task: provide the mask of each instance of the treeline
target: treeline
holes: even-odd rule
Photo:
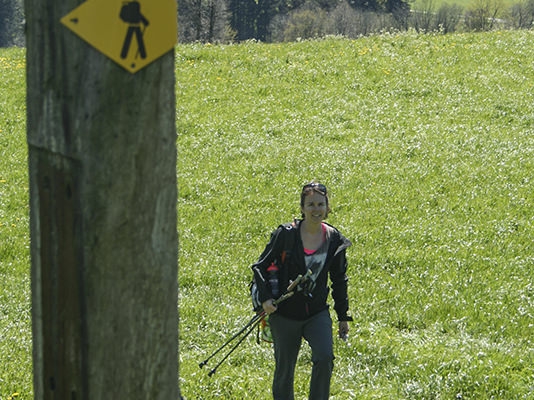
[[[534,0],[519,0],[511,5],[503,0],[472,0],[468,7],[430,0],[382,0],[178,0],[178,25],[180,42],[229,42],[249,40],[257,40],[267,42],[283,42],[332,35],[340,35],[352,38],[382,32],[414,29],[419,32],[432,32],[483,31],[495,29],[531,29],[534,23]],[[24,46],[24,16],[22,0],[0,0],[0,47]]]
[[[250,0],[185,0],[179,3],[179,42],[227,42],[247,40],[258,40],[268,42],[283,42],[332,35],[340,35],[352,38],[382,32],[413,29],[419,32],[439,32],[446,33],[462,31],[484,31],[496,29],[529,29],[534,27],[534,0],[521,0],[511,5],[503,0],[472,0],[468,7],[431,0],[389,0]]]

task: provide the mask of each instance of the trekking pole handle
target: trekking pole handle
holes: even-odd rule
[[[288,287],[287,290],[287,292],[294,291],[298,284],[307,280],[311,277],[313,273],[311,269],[307,271],[307,272],[304,276],[300,274],[297,277]]]
[[[302,279],[302,275],[299,274],[295,280],[291,282],[287,289],[287,292],[292,292],[298,284]]]
[[[294,295],[297,285],[302,282],[305,281],[310,278],[312,274],[312,270],[308,270],[308,271],[304,276],[300,274],[297,277],[288,287],[285,294],[284,294],[277,299],[273,301],[273,305],[277,305],[282,302]]]
[[[294,293],[292,290],[291,292],[285,293],[285,294],[281,296],[277,299],[273,301],[273,305],[277,305],[282,302],[289,298],[290,297],[294,295]]]

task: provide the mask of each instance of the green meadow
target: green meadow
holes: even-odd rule
[[[534,225],[534,31],[507,31],[475,34],[419,35],[412,32],[368,37],[352,40],[337,38],[281,44],[179,45],[176,49],[177,147],[180,314],[180,388],[185,399],[269,399],[273,362],[271,346],[250,336],[211,378],[208,373],[218,360],[217,356],[201,370],[199,364],[249,321],[253,314],[248,295],[250,269],[277,225],[299,216],[300,186],[315,178],[328,186],[332,211],[328,220],[354,242],[348,252],[352,324],[348,343],[335,338],[336,357],[331,399],[534,399]],[[0,399],[32,399],[27,153],[25,134],[24,50],[3,48],[0,52],[0,354]],[[309,348],[303,345],[296,373],[296,399],[306,399],[311,363]]]

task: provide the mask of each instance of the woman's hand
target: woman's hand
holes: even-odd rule
[[[269,299],[262,303],[263,310],[268,314],[270,314],[274,313],[277,309],[276,305],[274,303],[274,299]]]
[[[349,331],[349,325],[347,321],[339,321],[338,325],[338,329],[339,337],[344,340],[347,340]]]

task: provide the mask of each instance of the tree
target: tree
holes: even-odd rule
[[[382,7],[377,0],[348,0],[348,2],[351,6],[352,7],[358,10],[371,11],[377,11],[382,10]]]
[[[23,23],[24,15],[22,7],[18,0],[0,0],[0,47],[22,46],[24,43]]]
[[[357,37],[359,30],[359,24],[354,24],[358,19],[357,11],[349,5],[347,1],[342,1],[334,11],[330,13],[330,19],[331,23],[334,27],[336,34],[342,35],[348,37]]]
[[[194,41],[209,42],[224,42],[232,39],[233,35],[229,27],[230,18],[228,7],[227,0],[186,0],[180,3],[179,14],[179,20],[180,38],[182,42],[190,42]]]
[[[343,1],[331,12],[329,14],[330,23],[333,28],[332,34],[341,35],[348,37],[355,38],[361,35],[367,35],[371,33],[380,31],[382,26],[379,22],[379,17],[384,16],[376,12],[372,11],[367,11],[350,6],[347,1]]]
[[[443,3],[438,9],[436,16],[436,25],[437,27],[443,34],[455,32],[463,13],[463,7],[459,5],[455,4],[451,4]]]
[[[385,8],[386,12],[391,13],[396,24],[396,28],[404,30],[407,30],[409,26],[410,8],[409,4],[401,0],[386,0],[385,4]]]
[[[414,27],[417,32],[428,32],[434,29],[433,21],[435,16],[435,5],[433,0],[421,0],[416,10],[413,11],[413,21]]]
[[[514,28],[524,29],[528,29],[532,27],[534,23],[534,0],[523,0],[518,3],[512,5],[510,9],[510,14]]]
[[[502,8],[502,0],[473,0],[465,15],[465,22],[467,29],[475,31],[484,31],[493,29],[497,17]]]
[[[0,0],[0,47],[6,47],[10,46],[11,38],[11,34],[12,26],[10,21],[12,21],[14,13],[13,2],[9,0]]]
[[[304,39],[320,37],[327,33],[327,13],[312,3],[308,3],[298,9],[291,12],[284,31],[284,41],[293,41],[300,38]]]
[[[256,33],[257,5],[254,0],[230,0],[231,24],[232,29],[236,32],[236,39],[241,41],[255,38]]]
[[[133,75],[93,48],[60,24],[60,19],[80,4],[78,0],[26,0],[27,20],[27,129],[29,158],[34,388],[35,399],[139,399],[143,398],[174,399],[179,398],[178,377],[178,323],[177,308],[176,153],[174,59],[172,50]]]
[[[256,31],[255,38],[261,41],[267,41],[270,35],[269,28],[273,18],[282,10],[284,6],[280,0],[258,0],[257,6],[256,27]]]
[[[241,41],[244,40],[255,39],[263,41],[270,41],[271,31],[271,25],[275,17],[284,17],[288,12],[304,2],[303,0],[290,1],[276,0],[230,0],[231,24],[232,29],[236,32],[236,39]]]

